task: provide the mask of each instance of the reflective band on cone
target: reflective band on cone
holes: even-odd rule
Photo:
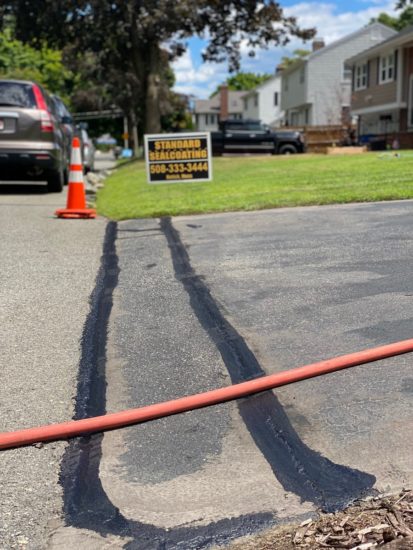
[[[67,202],[66,208],[57,210],[55,213],[59,218],[71,218],[75,219],[84,218],[96,218],[96,211],[93,209],[88,209],[86,206],[86,200],[83,177],[83,171],[80,148],[80,142],[79,138],[75,137],[72,142],[72,147],[69,178],[69,184]]]

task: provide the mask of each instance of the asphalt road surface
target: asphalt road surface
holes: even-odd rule
[[[174,398],[335,356],[411,337],[413,281],[410,268],[413,240],[410,202],[295,209],[127,222],[108,225],[105,242],[103,300],[94,307],[101,312],[96,357],[101,367],[92,374],[86,369],[81,376],[91,379],[91,387],[78,395],[79,403],[90,402],[89,414],[101,414]],[[78,545],[110,543],[119,548],[203,548],[281,522],[304,519],[319,510],[332,511],[361,496],[413,486],[412,408],[412,357],[407,355],[323,377],[243,400],[93,437],[88,441],[71,443],[61,475],[65,490],[67,527],[55,532],[53,549],[69,540]]]
[[[199,392],[331,357],[411,337],[413,284],[410,266],[413,249],[412,201],[309,208],[121,222],[69,222],[69,246],[60,241],[60,220],[44,219],[50,256],[44,262],[34,239],[40,215],[32,208],[8,219],[0,257],[8,258],[0,300],[7,319],[0,324],[6,386],[0,401],[4,429],[121,410]],[[2,478],[0,540],[25,543],[24,548],[138,549],[199,548],[225,543],[235,537],[282,522],[307,518],[321,509],[332,512],[359,496],[413,486],[413,452],[413,375],[411,354],[322,377],[226,404],[99,435],[0,454]],[[11,196],[0,196],[0,208],[12,213]],[[47,217],[44,204],[36,210]],[[23,197],[27,204],[40,197]],[[75,263],[64,263],[71,253]]]

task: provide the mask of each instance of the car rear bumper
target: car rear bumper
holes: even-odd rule
[[[48,172],[55,171],[59,171],[62,167],[62,158],[60,150],[35,149],[33,150],[5,149],[0,146],[0,181],[27,180],[31,181],[44,180]]]

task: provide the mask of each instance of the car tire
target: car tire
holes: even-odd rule
[[[279,149],[279,154],[283,155],[296,154],[297,152],[297,148],[292,144],[284,144],[286,145],[282,145]]]
[[[50,172],[46,182],[48,182],[47,187],[48,192],[56,193],[58,192],[62,192],[64,187],[64,170],[58,170],[60,171],[56,171]]]

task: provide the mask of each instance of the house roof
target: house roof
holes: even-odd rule
[[[203,113],[219,113],[220,109],[220,91],[211,98],[207,100],[196,100],[195,103],[194,112],[198,114]],[[243,111],[242,98],[249,92],[243,91],[234,91],[228,90],[228,109],[229,113],[239,113]]]
[[[397,31],[393,31],[390,27],[378,22],[368,25],[327,45],[320,49],[310,53],[307,57],[298,60],[290,67],[286,67],[283,72],[283,74],[291,73],[296,69],[309,61],[318,57],[344,43],[352,40],[366,31],[366,29],[381,28],[392,31],[397,35]],[[379,43],[382,44],[383,40]]]
[[[346,63],[353,64],[359,60],[370,56],[383,50],[390,46],[398,46],[413,39],[413,25],[407,27],[398,33],[395,31],[395,35],[364,51],[346,60]]]

